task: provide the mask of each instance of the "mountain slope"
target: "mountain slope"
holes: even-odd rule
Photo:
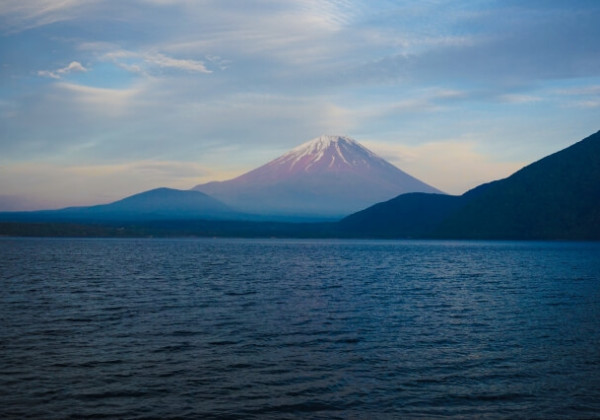
[[[436,234],[445,237],[511,239],[509,238],[532,239],[600,239],[600,131],[574,145],[544,158],[522,169],[506,179],[491,184],[475,199],[469,201],[458,211],[447,218],[437,230]]]
[[[238,216],[238,214],[221,202],[203,193],[197,191],[181,190],[166,188],[158,188],[127,197],[112,203],[87,207],[72,207],[59,210],[51,210],[30,212],[6,213],[0,215],[0,219],[23,220],[140,220],[173,219],[223,218]]]
[[[402,195],[386,202],[375,205],[359,213],[348,216],[340,222],[341,230],[356,236],[385,237],[425,237],[491,239],[600,239],[600,131],[574,145],[531,164],[505,179],[481,185],[460,196],[428,195]]]
[[[379,203],[366,209],[346,217],[339,222],[341,231],[350,236],[359,237],[398,238],[425,237],[431,234],[450,213],[460,207],[463,203],[462,197],[442,194],[412,193],[406,193],[386,202]]]
[[[270,214],[341,216],[359,210],[379,201],[385,200],[405,192],[440,192],[434,188],[405,173],[351,139],[346,137],[332,136],[322,136],[299,146],[269,163],[231,180],[220,182],[213,182],[196,186],[194,190],[205,192],[231,206],[247,212]]]

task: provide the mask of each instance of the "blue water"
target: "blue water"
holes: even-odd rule
[[[600,418],[600,243],[244,240],[224,239],[163,240],[155,239],[2,239],[0,245],[0,418],[334,418]]]

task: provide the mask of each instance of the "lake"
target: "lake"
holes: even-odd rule
[[[294,418],[536,418],[545,419],[600,418],[600,243],[528,242],[183,239],[44,239],[0,238],[0,418],[227,418],[231,419]]]

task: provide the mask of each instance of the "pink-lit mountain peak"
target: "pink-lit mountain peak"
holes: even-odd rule
[[[222,201],[233,208],[248,212],[267,214],[324,215],[344,215],[408,192],[429,192],[434,193],[439,191],[406,173],[378,156],[350,138],[341,136],[322,136],[302,144],[279,157],[257,168],[230,180],[199,185],[194,188]]]
[[[374,165],[380,167],[391,167],[391,165],[349,137],[325,135],[311,140],[293,149],[276,159],[246,175],[258,176],[260,172],[263,176],[272,173],[277,173],[277,176],[288,176],[304,174],[335,173],[353,172],[367,170]]]
[[[283,157],[289,156],[299,158],[305,156],[312,156],[317,161],[329,154],[330,155],[338,155],[343,158],[344,148],[347,152],[350,149],[359,149],[369,154],[373,154],[354,140],[348,137],[338,136],[323,135],[300,145],[288,152]]]
[[[347,137],[335,136],[320,136],[301,145],[293,149],[279,158],[273,163],[281,165],[288,165],[291,172],[299,171],[312,172],[318,172],[322,170],[338,170],[358,165],[367,163],[366,157],[373,157],[372,153],[360,145],[355,141]]]

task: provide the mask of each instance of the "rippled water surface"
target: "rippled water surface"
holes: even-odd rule
[[[437,418],[600,418],[600,243],[327,241],[202,239],[195,240],[39,239],[0,239],[0,418],[11,418]]]

